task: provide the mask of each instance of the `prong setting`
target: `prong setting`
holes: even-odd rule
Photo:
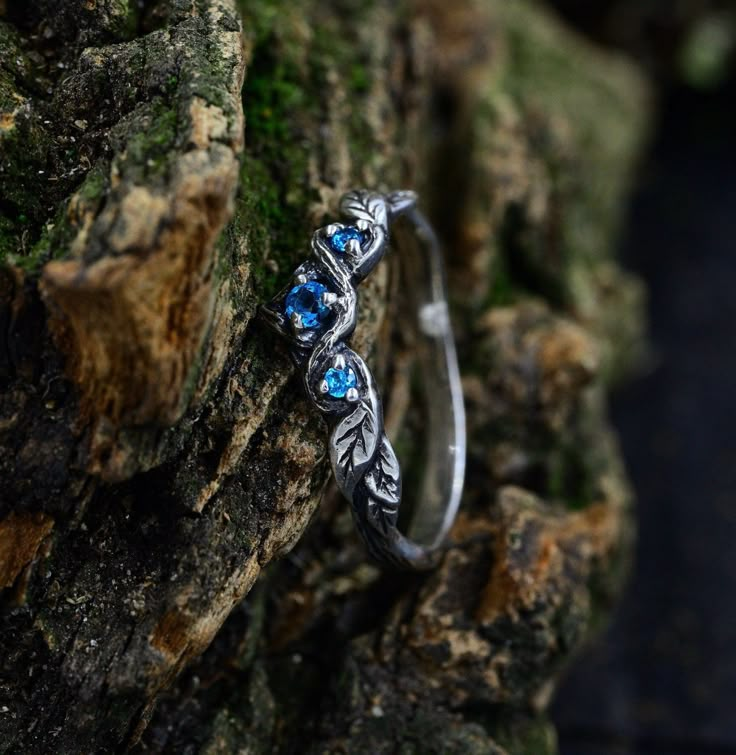
[[[339,354],[334,357],[333,364],[334,368],[341,371],[344,370],[346,363],[343,354]]]
[[[360,396],[359,392],[356,388],[352,387],[347,390],[345,396],[346,400],[350,403],[355,403],[359,400]]]
[[[326,292],[322,294],[322,301],[326,306],[330,306],[334,304],[338,298],[336,293],[330,292]]]
[[[293,327],[297,330],[303,329],[303,321],[301,315],[296,312],[292,312],[289,319]]]

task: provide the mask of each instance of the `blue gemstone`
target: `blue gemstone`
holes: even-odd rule
[[[356,240],[362,245],[365,240],[365,234],[357,228],[353,226],[347,226],[335,232],[330,238],[330,244],[333,250],[341,253],[345,253],[348,242],[352,240]]]
[[[328,315],[331,310],[322,302],[322,296],[327,290],[326,286],[316,281],[309,281],[292,288],[286,296],[285,307],[285,313],[290,319],[294,313],[301,316],[303,328],[316,328]]]
[[[353,370],[349,366],[343,369],[329,368],[325,374],[325,378],[328,388],[328,394],[336,398],[343,398],[350,388],[354,388],[357,384],[357,379]]]

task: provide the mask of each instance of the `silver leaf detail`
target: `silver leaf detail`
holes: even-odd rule
[[[364,470],[370,463],[375,455],[380,431],[378,419],[372,406],[363,400],[353,412],[339,421],[333,431],[330,444],[330,454],[333,468],[338,485],[348,497],[352,499],[352,493]]]
[[[351,192],[343,196],[340,207],[342,214],[350,218],[357,220],[362,219],[374,224],[379,225],[385,229],[388,225],[388,215],[386,202],[383,196],[381,195],[363,191]]]
[[[370,495],[368,503],[368,520],[378,529],[385,533],[396,527],[401,497],[401,488],[399,464],[392,446],[384,434],[381,446],[372,467],[365,475],[364,482]]]
[[[390,507],[398,507],[401,497],[399,464],[394,451],[385,434],[374,464],[364,478],[365,483],[372,496]]]

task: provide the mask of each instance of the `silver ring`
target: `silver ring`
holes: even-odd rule
[[[432,228],[416,207],[416,194],[406,191],[383,194],[360,190],[344,194],[339,207],[346,222],[331,224],[313,233],[311,258],[298,267],[289,285],[261,310],[268,323],[289,340],[292,356],[301,372],[308,397],[326,417],[330,428],[329,449],[334,475],[339,488],[351,504],[355,522],[371,555],[380,562],[400,568],[425,569],[433,567],[456,515],[462,491],[466,449],[465,418],[457,356],[449,320],[445,276],[439,244]],[[401,498],[401,473],[397,457],[384,431],[382,403],[372,374],[362,358],[346,345],[356,326],[358,297],[356,287],[375,267],[389,247],[389,229],[405,270],[416,318],[419,354],[427,398],[427,460],[425,476],[406,536],[396,528]]]

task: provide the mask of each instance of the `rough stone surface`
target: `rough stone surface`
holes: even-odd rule
[[[553,753],[556,735],[543,713],[561,667],[609,609],[624,576],[631,537],[630,495],[605,415],[605,390],[624,376],[641,349],[641,286],[618,268],[611,255],[621,204],[646,126],[647,90],[632,67],[583,43],[535,3],[488,1],[402,3],[242,1],[240,18],[231,0],[70,3],[38,0],[0,10],[0,583],[5,585],[0,623],[0,752],[156,751],[180,752]],[[438,571],[422,579],[383,574],[366,562],[344,506],[328,486],[323,422],[309,410],[287,356],[255,318],[256,304],[269,299],[305,255],[312,229],[330,217],[340,193],[356,185],[417,188],[445,243],[470,427],[467,490],[450,551]],[[352,346],[367,355],[387,397],[386,422],[406,463],[406,490],[419,472],[422,411],[414,407],[411,339],[390,327],[402,317],[398,261],[388,259],[361,288],[361,319]]]

